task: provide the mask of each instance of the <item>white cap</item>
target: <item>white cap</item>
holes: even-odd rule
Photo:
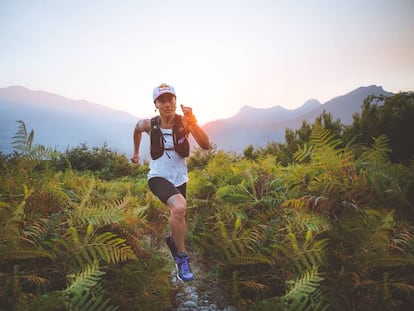
[[[166,94],[171,94],[175,96],[176,98],[176,95],[175,90],[173,86],[162,83],[162,84],[154,88],[153,93],[153,101],[155,102],[161,95]]]

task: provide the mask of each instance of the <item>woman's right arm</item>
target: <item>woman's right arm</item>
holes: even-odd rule
[[[133,136],[133,140],[134,150],[131,159],[132,162],[138,164],[139,162],[139,150],[142,136],[142,132],[146,132],[149,133],[150,129],[150,125],[151,121],[148,119],[144,119],[138,121],[134,129]]]

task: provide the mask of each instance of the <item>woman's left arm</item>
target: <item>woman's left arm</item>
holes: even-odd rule
[[[184,114],[183,119],[183,124],[185,128],[187,133],[191,133],[194,138],[201,148],[205,150],[209,150],[210,148],[210,143],[209,138],[207,135],[201,128],[197,123],[197,121],[195,117],[192,113],[192,109],[189,107],[185,107],[181,105],[182,110]]]
[[[205,132],[199,127],[197,123],[190,123],[192,124],[188,124],[187,127],[189,131],[192,135],[201,148],[205,150],[209,150],[210,149],[210,145],[209,138]]]

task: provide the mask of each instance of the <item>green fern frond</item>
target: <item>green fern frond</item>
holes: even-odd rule
[[[120,210],[115,203],[106,203],[105,205],[99,206],[92,206],[94,207],[89,206],[86,208],[76,210],[76,221],[80,224],[106,225],[115,224],[121,222],[124,218],[124,211]]]
[[[316,238],[318,233],[309,229],[305,231],[303,230],[297,232],[291,231],[286,235],[284,240],[277,244],[273,245],[274,251],[277,251],[281,258],[285,258],[286,262],[286,268],[298,274],[302,273],[305,271],[310,270],[315,266],[319,266],[324,264],[326,259],[326,250],[328,243],[328,239],[320,239]]]
[[[32,129],[29,135],[28,134],[24,121],[20,120],[16,121],[19,124],[17,133],[11,138],[13,139],[12,144],[13,148],[19,152],[23,153],[24,154],[28,152],[30,152],[32,145],[34,136],[34,132]]]
[[[84,270],[76,275],[69,275],[68,277],[72,279],[70,286],[66,290],[67,292],[72,293],[79,293],[84,291],[89,290],[98,284],[105,272],[99,270],[99,266],[98,261],[94,261],[93,263],[85,265]]]
[[[256,256],[240,256],[231,258],[227,263],[227,264],[237,266],[252,265],[261,264],[265,264],[271,266],[273,263],[270,259],[264,256],[258,255],[254,255]]]
[[[290,207],[297,210],[301,208],[305,205],[305,201],[304,198],[296,198],[298,199],[293,199],[285,200],[281,205],[282,208]]]
[[[414,257],[407,257],[409,256],[399,257],[387,256],[383,256],[381,257],[377,257],[371,262],[372,266],[383,267],[398,267],[410,265],[410,266],[414,265]]]
[[[8,215],[5,218],[0,220],[0,240],[4,240],[8,242],[9,247],[21,241],[21,233],[23,221],[25,217],[25,208],[27,200],[30,197],[34,190],[30,188],[25,184],[23,184],[23,198],[18,204],[14,205],[5,202],[1,202],[1,204],[4,208],[3,210],[4,214],[2,216]],[[14,247],[18,247],[16,244]]]
[[[240,283],[240,286],[250,289],[257,293],[260,293],[268,289],[269,288],[268,285],[255,281],[246,280],[242,280],[238,283]]]
[[[312,152],[313,148],[314,147],[308,144],[309,143],[304,143],[303,147],[299,145],[298,148],[298,149],[293,155],[293,159],[299,162],[303,162],[309,158]]]
[[[97,261],[93,262],[93,263],[86,265],[82,271],[78,274],[69,276],[72,280],[71,285],[67,287],[65,291],[67,299],[67,305],[69,310],[90,311],[106,310],[107,311],[117,310],[119,308],[110,305],[110,299],[105,299],[103,293],[103,289],[100,282],[105,273],[99,269],[99,265]]]
[[[221,200],[234,204],[240,203],[248,201],[255,201],[247,189],[241,185],[233,185],[229,184],[231,185],[224,185],[219,188],[218,189],[216,193],[216,197]]]
[[[55,152],[50,148],[46,147],[42,145],[33,146],[34,135],[34,131],[32,130],[28,134],[25,123],[21,120],[17,121],[19,124],[18,130],[12,138],[12,145],[15,150],[20,153],[24,161],[22,164],[25,169],[32,171],[36,167],[43,161],[51,158]]]
[[[327,129],[323,128],[319,125],[316,125],[312,131],[310,144],[314,147],[310,154],[311,159],[314,165],[328,170],[329,171],[337,171],[338,169],[342,169],[349,166],[354,156],[350,149],[344,148],[337,148],[341,145],[342,141],[335,138],[333,134]]]
[[[91,264],[97,261],[99,262],[114,263],[124,262],[129,259],[136,259],[136,256],[131,247],[125,244],[125,239],[119,238],[115,233],[109,232],[104,232],[97,235],[93,230],[93,225],[89,224],[85,232],[80,232],[74,227],[70,227],[63,239],[56,239],[55,243],[59,244],[64,252],[72,254],[71,259],[74,265],[81,267],[87,264]]]
[[[50,147],[46,147],[42,145],[36,145],[30,149],[24,156],[27,161],[33,161],[36,165],[33,164],[33,166],[37,166],[41,161],[48,160],[53,156],[54,152]]]
[[[80,203],[76,206],[78,210],[80,210],[84,209],[91,200],[94,189],[95,191],[96,186],[96,182],[95,178],[91,178],[89,181],[88,185],[86,186],[86,190],[85,192],[81,194]]]
[[[79,200],[77,200],[72,202],[73,211],[70,211],[70,222],[72,226],[88,224],[99,225],[108,225],[120,223],[121,221],[125,219],[125,211],[130,201],[130,196],[127,195],[121,200],[116,201],[112,200],[106,200],[101,203],[95,203],[94,194],[96,190],[96,180],[92,177],[89,182],[85,187],[84,192],[79,195]],[[144,219],[145,215],[141,212],[136,215]]]
[[[389,140],[387,136],[385,135],[380,135],[379,137],[375,138],[376,137],[373,138],[374,142],[372,146],[364,151],[360,157],[359,160],[361,161],[365,161],[369,163],[375,163],[379,164],[380,163],[384,164],[387,160],[388,161],[391,150],[389,146]]]
[[[217,220],[217,226],[219,230],[219,232],[224,241],[227,241],[228,239],[228,233],[225,225],[223,221],[219,220],[218,222]]]
[[[77,256],[79,262],[83,262],[90,263],[98,260],[102,260],[108,263],[116,263],[125,261],[129,259],[137,259],[131,247],[125,244],[125,239],[118,238],[116,234],[109,232],[105,232],[99,235],[82,247],[79,248]]]
[[[334,134],[332,134],[330,130],[322,127],[320,124],[316,123],[312,131],[311,136],[311,145],[315,146],[316,148],[320,148],[329,147],[330,149],[334,149],[341,144],[340,140],[335,138]]]
[[[102,290],[95,289],[92,291],[85,291],[71,297],[70,298],[67,304],[69,310],[78,311],[116,311],[120,307],[111,305],[111,301],[109,298],[105,299],[103,295]]]
[[[331,223],[330,219],[326,216],[322,214],[312,211],[316,210],[321,209],[319,205],[325,201],[326,201],[326,197],[304,196],[303,197],[296,199],[287,200],[282,203],[282,207],[291,207],[294,209],[295,217],[291,217],[289,220],[290,227],[299,230],[310,230],[314,231],[321,232],[327,231],[331,229]]]
[[[131,247],[125,244],[125,239],[120,238],[115,234],[110,232],[106,232],[97,236],[93,242],[98,246],[100,243],[101,247],[96,247],[102,258],[104,258],[108,262],[113,262],[113,263],[125,261],[129,259],[136,259],[135,255],[132,250]]]
[[[9,250],[3,250],[0,255],[0,262],[3,262],[7,260],[20,260],[38,258],[47,258],[54,259],[55,255],[48,251],[44,250],[39,250],[17,249],[11,249]]]
[[[320,310],[321,306],[319,308],[315,308],[312,305],[312,301],[311,296],[315,293],[319,294],[318,290],[320,285],[324,279],[319,275],[317,267],[313,267],[312,270],[306,271],[303,274],[301,278],[294,280],[288,281],[289,291],[281,298],[288,310]]]

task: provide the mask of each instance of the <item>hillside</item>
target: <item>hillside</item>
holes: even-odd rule
[[[6,153],[11,151],[11,138],[17,130],[17,120],[23,120],[29,130],[34,128],[35,134],[35,143],[52,147],[62,151],[69,147],[77,146],[83,143],[87,143],[89,147],[102,146],[105,142],[111,149],[128,154],[132,152],[132,132],[137,118],[125,112],[113,110],[106,107],[82,100],[74,100],[46,92],[40,91],[34,91],[17,86],[0,89],[0,150]]]
[[[371,86],[358,88],[344,95],[338,96],[321,105],[317,100],[309,100],[301,107],[293,110],[289,110],[278,106],[266,109],[261,109],[249,107],[244,107],[234,116],[230,118],[211,122],[206,124],[204,128],[210,136],[210,138],[219,148],[228,151],[242,152],[251,143],[255,148],[265,146],[269,141],[284,142],[285,128],[295,129],[299,128],[304,120],[313,123],[316,117],[320,115],[324,110],[331,113],[335,119],[338,118],[345,124],[352,124],[352,114],[361,112],[361,106],[365,98],[370,95],[382,95],[389,96],[393,94],[386,91],[380,86]]]

